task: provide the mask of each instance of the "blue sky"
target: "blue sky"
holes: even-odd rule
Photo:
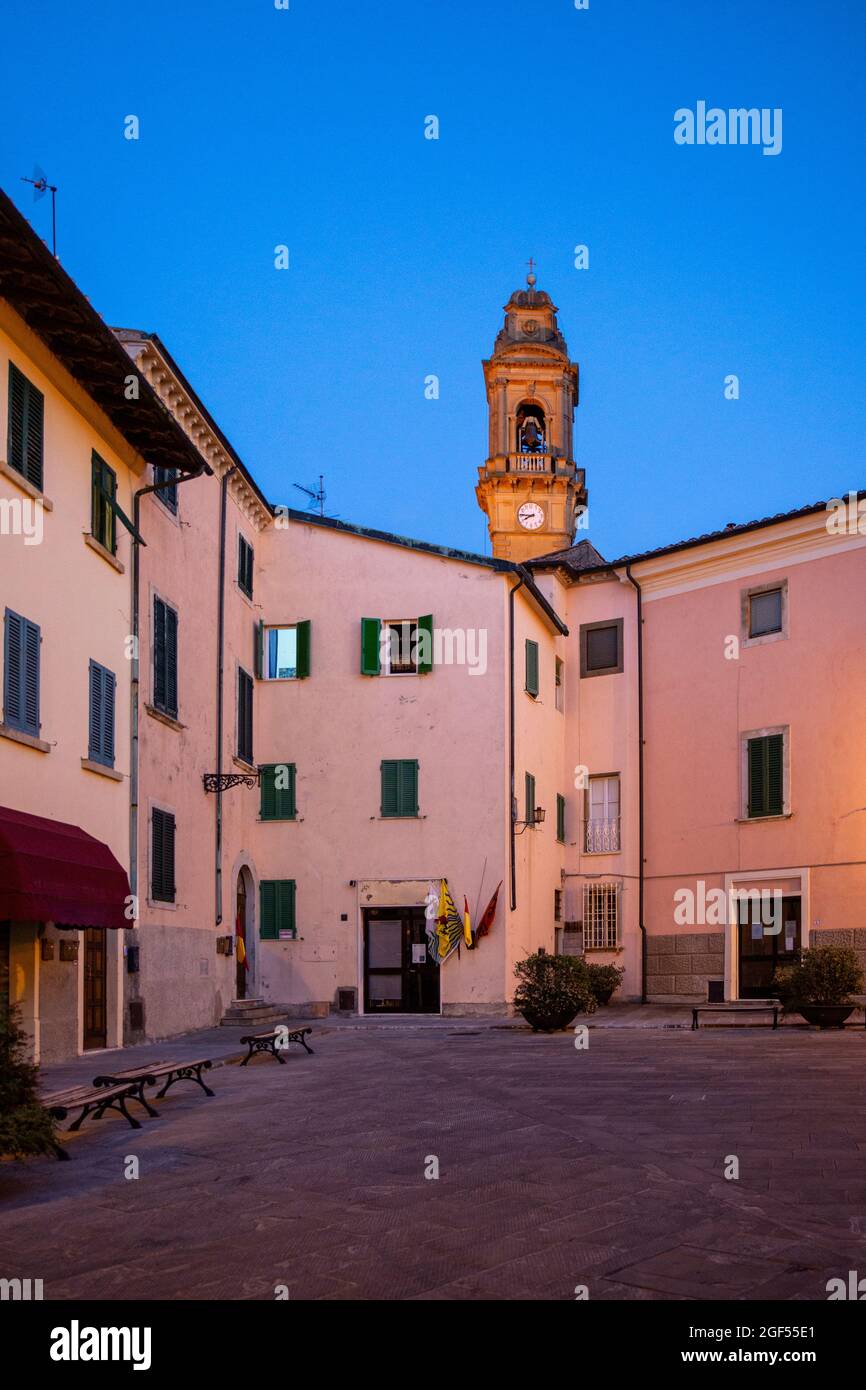
[[[108,322],[158,332],[272,500],[304,505],[293,485],[326,476],[328,510],[344,519],[481,551],[487,527],[474,498],[475,471],[486,455],[486,406],[480,360],[490,352],[506,300],[534,256],[582,376],[576,447],[590,487],[591,539],[611,557],[866,486],[863,63],[866,9],[860,0],[595,0],[582,12],[569,0],[375,0],[291,0],[288,13],[269,0],[153,0],[146,6],[5,0],[0,183],[47,239],[51,209],[19,181],[38,162],[58,186],[58,251],[64,265]],[[710,106],[783,108],[783,150],[774,158],[753,147],[680,147],[673,142],[674,111],[704,99]],[[575,244],[590,246],[590,270],[573,268]],[[424,140],[424,116],[439,116],[440,140]],[[289,246],[290,270],[274,270],[275,245]],[[126,115],[140,117],[140,140],[123,139]],[[425,400],[424,378],[440,376],[440,400]],[[725,400],[724,378],[740,377],[740,400]]]

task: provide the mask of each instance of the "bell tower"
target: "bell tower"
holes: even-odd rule
[[[587,503],[584,469],[576,469],[573,456],[573,414],[578,402],[578,365],[569,360],[567,346],[557,326],[557,309],[546,292],[537,290],[531,260],[526,289],[514,292],[505,307],[505,322],[496,339],[492,356],[483,363],[489,413],[489,455],[480,472],[475,496],[487,516],[494,556],[518,562],[571,546],[574,539],[577,508]]]

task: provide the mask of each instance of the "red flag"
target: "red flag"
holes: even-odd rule
[[[476,928],[475,935],[476,942],[482,937],[488,933],[494,921],[496,913],[499,891],[502,885],[501,880],[488,905],[478,923]]]

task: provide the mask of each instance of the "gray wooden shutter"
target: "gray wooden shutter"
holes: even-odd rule
[[[526,639],[525,648],[525,689],[532,697],[537,697],[539,692],[539,652],[538,643],[530,639]]]

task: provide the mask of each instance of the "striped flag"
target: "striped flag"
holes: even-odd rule
[[[459,943],[464,930],[462,921],[455,905],[448,886],[447,879],[442,879],[441,883],[437,916],[435,920],[436,958],[440,964],[444,962]]]

